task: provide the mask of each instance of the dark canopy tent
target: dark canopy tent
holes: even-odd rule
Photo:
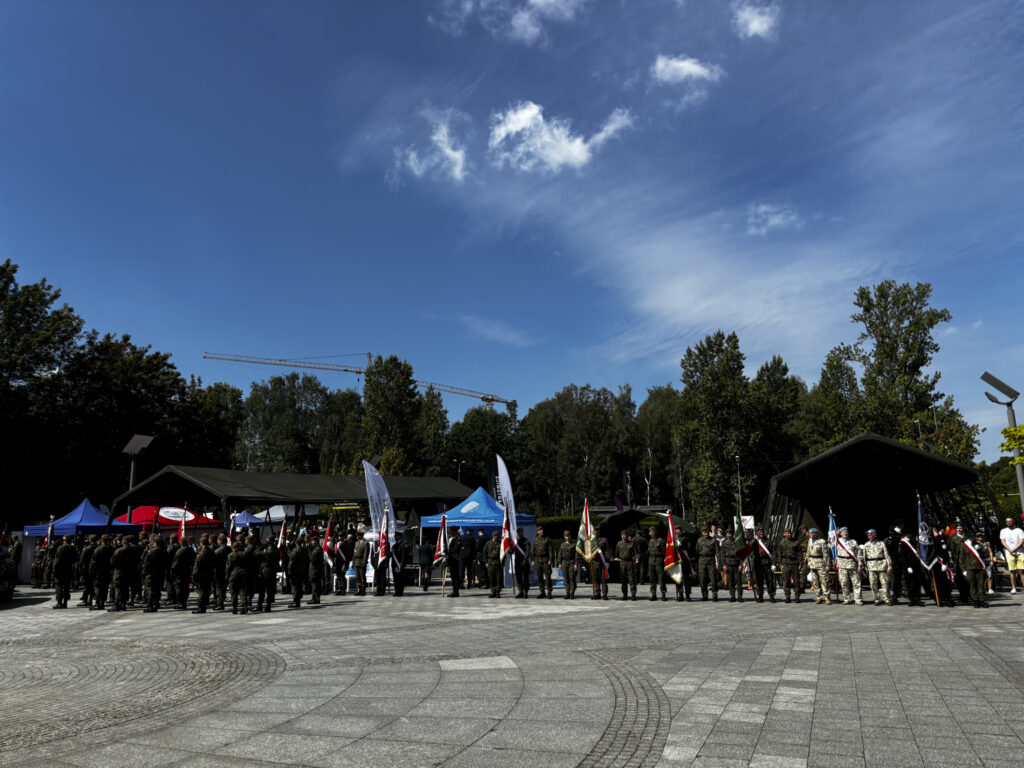
[[[945,522],[959,515],[973,516],[979,509],[979,475],[974,469],[954,461],[870,432],[866,432],[772,478],[767,510],[770,537],[779,538],[784,527],[793,527],[813,521],[825,533],[830,507],[839,525],[849,525],[854,538],[862,538],[867,528],[876,528],[883,537],[894,519],[915,524],[918,492],[929,515]]]
[[[226,520],[229,509],[249,504],[264,505],[305,503],[312,504],[326,504],[343,500],[367,501],[364,477],[358,476],[248,472],[235,470],[169,465],[114,500],[114,511],[125,505],[183,503],[195,506],[220,506]],[[456,501],[464,499],[472,490],[450,478],[439,477],[429,478],[392,476],[384,478],[393,501]]]

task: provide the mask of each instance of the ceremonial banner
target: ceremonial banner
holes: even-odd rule
[[[925,567],[930,569],[934,563],[934,539],[930,528],[925,521],[923,507],[919,496],[918,498],[917,510],[918,516],[918,527],[919,537],[918,541],[919,553],[920,558]]]
[[[362,461],[364,472],[368,501],[374,533],[379,533],[382,529],[382,520],[387,517],[388,541],[389,545],[393,543],[395,527],[395,520],[392,502],[383,478],[377,470],[368,462]]]
[[[332,570],[334,569],[334,562],[330,552],[330,548],[332,528],[332,521],[329,521],[327,529],[322,546],[325,561]]]
[[[679,550],[680,545],[676,537],[671,510],[668,510],[668,529],[666,551],[664,561],[664,572],[668,576],[677,584],[681,583],[683,579],[682,559]]]
[[[576,551],[588,564],[596,557],[607,579],[608,574],[607,563],[603,552],[599,549],[597,539],[594,533],[590,517],[588,499],[585,498],[583,512],[577,538]]]
[[[439,530],[438,540],[436,546],[433,558],[433,564],[435,566],[446,558],[448,554],[448,530],[446,520],[446,513],[443,513]]]

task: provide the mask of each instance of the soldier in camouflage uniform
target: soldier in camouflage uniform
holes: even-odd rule
[[[256,611],[270,612],[277,592],[277,575],[280,568],[280,553],[276,544],[272,541],[268,541],[260,553],[258,565],[259,571],[259,578],[258,583],[259,591],[257,607]]]
[[[241,603],[241,614],[248,614],[247,595],[249,579],[245,569],[249,559],[242,547],[242,541],[236,540],[232,544],[232,550],[227,559],[226,571],[227,581],[231,591],[232,609],[232,614],[238,614]]]
[[[217,536],[217,545],[214,551],[214,588],[215,600],[214,611],[224,611],[227,594],[227,559],[231,550],[227,543],[227,536],[222,533]]]
[[[625,601],[631,592],[631,600],[636,600],[636,552],[633,543],[629,538],[627,531],[623,530],[621,534],[621,540],[615,546],[614,561],[618,563],[622,597]]]
[[[604,537],[600,535],[600,528],[594,527],[594,533],[596,546],[592,572],[594,575],[594,594],[593,599],[608,600],[608,589],[607,578],[604,566],[609,560],[610,549],[608,540]],[[603,559],[597,556],[596,552],[601,552]]]
[[[707,601],[710,587],[712,601],[718,601],[717,577],[718,579],[717,564],[719,557],[719,549],[717,541],[713,537],[710,529],[704,528],[701,532],[701,539],[697,542],[698,574],[703,601]]]
[[[555,553],[554,544],[544,533],[543,526],[538,526],[537,535],[533,544],[533,561],[538,581],[539,593],[538,598],[553,598],[551,573],[552,563]]]
[[[860,555],[857,540],[848,537],[849,531],[848,527],[844,526],[837,530],[838,539],[836,556],[837,560],[839,585],[842,591],[844,605],[850,605],[852,600],[858,606],[863,605],[862,595]]]
[[[142,612],[154,612],[158,610],[162,588],[164,583],[166,572],[169,565],[167,551],[162,537],[158,534],[153,534],[150,538],[151,545],[145,560],[143,568],[144,588],[147,604]]]
[[[103,534],[100,538],[100,543],[93,555],[90,566],[93,579],[95,604],[89,610],[104,610],[111,576],[110,560],[114,551],[110,544],[110,534]]]
[[[486,561],[487,578],[490,591],[489,598],[500,598],[502,583],[502,572],[500,534],[498,531],[494,531],[490,540],[484,545],[483,554]]]
[[[198,604],[193,613],[200,614],[206,613],[209,605],[216,559],[208,535],[204,534],[200,537],[199,547],[194,560],[192,578],[198,592]]]
[[[83,592],[79,605],[87,606],[91,606],[93,601],[94,593],[93,577],[90,569],[92,556],[97,548],[99,536],[93,533],[89,538],[88,543],[83,549],[79,557],[79,563],[80,575],[82,580]]]
[[[807,544],[807,566],[812,576],[812,585],[817,594],[816,604],[831,604],[829,593],[829,573],[832,567],[831,556],[827,543],[819,537],[820,533],[815,527],[809,530],[809,538]]]
[[[667,542],[659,536],[656,528],[652,527],[648,530],[649,536],[647,551],[647,563],[650,580],[650,601],[655,601],[657,597],[657,592],[660,587],[662,601],[667,600],[667,593],[665,581],[664,564]]]
[[[310,604],[320,604],[325,582],[326,562],[319,538],[313,534],[307,550],[309,561],[308,572],[308,580],[311,590]],[[399,574],[395,575],[395,580],[399,579]]]
[[[961,548],[960,560],[958,564],[969,584],[971,592],[971,598],[975,608],[987,608],[986,587],[986,566],[984,557],[974,544],[974,537],[972,531],[965,531]],[[978,552],[978,558],[974,554]]]
[[[889,589],[889,579],[892,572],[892,564],[888,550],[884,542],[879,540],[875,529],[868,529],[867,534],[867,540],[861,550],[861,564],[868,575],[870,587],[874,596],[874,605],[879,606],[884,601],[886,605],[893,605]]]
[[[516,544],[514,551],[515,580],[518,588],[516,598],[527,598],[530,582],[530,564],[531,546],[522,527],[518,527],[517,532]]]
[[[726,532],[726,537],[720,548],[720,560],[725,565],[726,579],[730,602],[742,602],[743,597],[742,568],[742,561],[737,553],[734,531],[730,528]]]
[[[565,599],[573,600],[577,585],[577,570],[575,545],[571,540],[571,533],[567,529],[563,534],[563,541],[558,549],[559,564],[565,586]]]
[[[187,542],[180,546],[174,554],[171,566],[175,595],[177,602],[176,608],[182,610],[186,609],[191,589],[192,572],[195,560],[195,553]]]
[[[757,602],[763,602],[765,592],[767,591],[770,602],[776,602],[775,593],[776,589],[775,584],[773,559],[762,526],[758,526],[755,533],[750,559],[755,591],[755,598]]]
[[[78,557],[78,553],[72,542],[73,536],[64,536],[62,542],[56,549],[53,559],[53,577],[55,588],[55,595],[56,603],[52,608],[59,609],[66,609],[70,596],[74,570]]]

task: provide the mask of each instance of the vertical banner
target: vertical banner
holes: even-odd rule
[[[378,471],[369,462],[363,461],[363,465],[370,514],[374,533],[378,534],[381,530],[383,517],[387,516],[388,520],[387,528],[388,532],[389,544],[393,544],[395,525],[394,508],[384,480]]]
[[[517,525],[515,505],[510,478],[507,468],[501,456],[496,454],[498,473],[498,480],[499,502],[507,512],[511,536],[514,544],[517,534]]]

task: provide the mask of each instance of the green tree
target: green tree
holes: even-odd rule
[[[790,374],[788,366],[777,354],[763,364],[747,388],[745,427],[748,433],[746,450],[741,451],[740,465],[745,495],[744,504],[758,504],[767,498],[772,476],[798,463],[801,456],[799,434],[795,423],[807,391],[806,386],[800,378]]]
[[[744,374],[744,359],[736,334],[717,331],[686,351],[681,361],[684,406],[692,417],[678,428],[680,445],[690,452],[685,470],[687,493],[699,521],[729,521],[735,516],[737,505],[735,477],[737,457],[745,446],[744,411],[747,393],[747,380]]]
[[[490,490],[495,470],[495,454],[500,454],[505,459],[514,478],[517,506],[525,495],[522,491],[522,468],[516,444],[517,428],[516,405],[513,401],[504,412],[485,406],[473,407],[466,411],[461,420],[452,425],[447,437],[445,474],[461,478],[461,482],[471,487],[478,486]]]
[[[435,477],[447,473],[447,469],[444,465],[446,460],[445,442],[449,428],[447,411],[444,407],[441,395],[433,386],[429,386],[418,397],[418,411],[414,425],[415,445],[417,450],[416,469],[418,473],[428,477]]]
[[[368,456],[383,455],[389,449],[400,449],[406,459],[401,465],[408,471],[415,465],[416,441],[415,425],[420,412],[420,399],[413,376],[413,366],[393,355],[385,359],[378,355],[367,368],[364,381],[363,398],[365,413],[362,428],[364,454]]]
[[[330,474],[359,473],[359,462],[362,455],[362,423],[364,416],[363,402],[358,392],[352,389],[329,392],[325,400],[321,416],[321,444],[319,462],[322,472]]]
[[[254,382],[244,404],[244,415],[240,430],[240,438],[235,450],[236,463],[250,471],[320,473],[321,435],[322,416],[328,396],[326,388],[315,377],[292,372],[283,377],[275,376],[264,382]]]
[[[682,486],[683,482],[681,451],[677,451],[673,439],[676,429],[684,421],[681,393],[669,384],[649,388],[646,400],[639,407],[636,420],[638,437],[639,465],[641,472],[643,503],[653,503],[678,504],[683,498]]]

